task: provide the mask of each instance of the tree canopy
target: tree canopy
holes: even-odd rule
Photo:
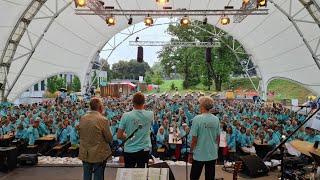
[[[149,69],[150,71],[150,67],[147,62],[140,63],[135,60],[125,61],[121,60],[117,63],[113,64],[112,68],[112,72],[113,78],[126,79],[133,79],[138,80],[139,78],[139,76],[145,76],[145,74]]]
[[[186,88],[202,83],[210,88],[210,86],[214,81],[217,92],[221,90],[222,83],[228,82],[231,75],[240,75],[244,73],[241,65],[233,52],[229,47],[236,46],[240,47],[238,51],[243,51],[243,54],[238,54],[239,58],[244,59],[248,58],[239,42],[235,41],[223,31],[209,24],[200,24],[201,29],[194,26],[183,27],[178,24],[170,24],[167,31],[172,37],[171,41],[192,42],[207,42],[214,38],[210,32],[215,32],[220,31],[222,35],[220,38],[223,42],[220,47],[211,48],[211,60],[207,62],[205,56],[206,52],[206,48],[198,47],[164,47],[158,54],[161,64],[164,68],[164,74],[169,78],[174,71],[183,75],[184,79],[183,86]]]

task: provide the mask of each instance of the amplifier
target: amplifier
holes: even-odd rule
[[[32,166],[37,164],[38,162],[38,158],[37,154],[21,154],[18,158],[18,163],[21,165],[27,165]]]

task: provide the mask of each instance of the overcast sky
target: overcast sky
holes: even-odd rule
[[[135,46],[129,46],[129,41],[135,41],[136,37],[139,37],[139,40],[144,41],[169,41],[171,38],[166,32],[168,25],[169,24],[164,24],[166,25],[160,25],[151,27],[133,35],[130,37],[119,46],[116,49],[108,59],[108,63],[112,65],[120,60],[127,60],[136,59],[137,55],[137,47]],[[154,62],[158,61],[157,54],[157,52],[161,50],[162,47],[146,46],[142,48],[144,48],[144,61],[148,62],[151,67],[154,63]],[[164,18],[166,19],[157,19],[155,23],[156,24],[168,23],[170,19]],[[108,51],[102,51],[100,55],[100,58],[102,58],[106,59],[110,52]],[[141,29],[145,27],[144,22],[137,24],[136,23],[135,28],[136,30]],[[127,36],[122,34],[118,34],[116,40],[121,39],[120,40],[125,38]],[[104,49],[108,49],[109,45],[106,45]],[[129,32],[127,31],[122,31],[125,32]],[[113,42],[113,39],[112,41],[109,42]]]

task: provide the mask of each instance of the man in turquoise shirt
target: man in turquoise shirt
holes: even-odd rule
[[[209,97],[204,96],[199,98],[200,108],[200,115],[196,116],[192,121],[193,123],[191,131],[192,136],[191,149],[191,154],[193,151],[193,159],[190,177],[191,180],[198,180],[201,174],[203,166],[205,165],[205,170],[206,180],[215,180],[215,163],[218,156],[218,149],[220,129],[220,124],[219,119],[215,116],[208,112],[213,108],[213,99]]]
[[[151,146],[150,132],[151,124],[153,120],[154,116],[152,111],[147,111],[144,109],[145,99],[144,95],[138,91],[133,97],[132,101],[134,108],[132,111],[123,114],[122,119],[121,117],[119,128],[117,133],[117,137],[122,140],[124,140],[134,132],[138,128],[139,128],[135,135],[126,142],[124,146],[124,159],[126,168],[133,168],[137,166],[137,168],[144,168],[148,162],[149,158],[149,153]]]
[[[35,145],[35,141],[39,139],[39,134],[38,130],[39,124],[40,122],[37,120],[36,119],[33,123],[33,126],[30,126],[27,131],[28,145]]]

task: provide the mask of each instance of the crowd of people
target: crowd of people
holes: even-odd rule
[[[220,121],[220,132],[219,155],[220,162],[233,158],[229,154],[236,153],[256,153],[255,143],[269,144],[272,148],[280,143],[283,136],[287,136],[305,119],[305,115],[294,112],[280,104],[257,104],[250,100],[232,100],[216,99],[210,112],[218,117]],[[25,141],[27,145],[32,145],[36,144],[39,138],[50,134],[55,134],[56,141],[56,145],[70,143],[71,146],[79,146],[79,137],[77,129],[81,118],[89,109],[88,102],[81,100],[73,99],[72,100],[58,101],[49,101],[31,104],[21,104],[17,106],[2,108],[0,112],[0,139],[7,135],[11,135],[18,139]],[[189,132],[192,128],[194,118],[199,112],[199,104],[198,100],[201,94],[197,93],[190,93],[183,96],[162,94],[163,95],[150,95],[146,96],[145,110],[153,111],[154,117],[150,130],[151,142],[150,147],[154,156],[159,156],[164,159],[183,159],[185,153],[190,151],[192,136]],[[122,140],[117,138],[117,132],[121,123],[120,121],[124,113],[132,110],[133,108],[131,101],[132,97],[110,98],[103,98],[105,110],[104,115],[110,122],[110,128],[113,139],[111,146],[114,148],[121,144]],[[301,128],[292,138],[311,142],[320,141],[320,136],[315,130],[308,128]],[[172,134],[182,140],[182,144],[174,143],[170,142],[169,134]],[[120,155],[122,150],[118,148],[115,154]]]

